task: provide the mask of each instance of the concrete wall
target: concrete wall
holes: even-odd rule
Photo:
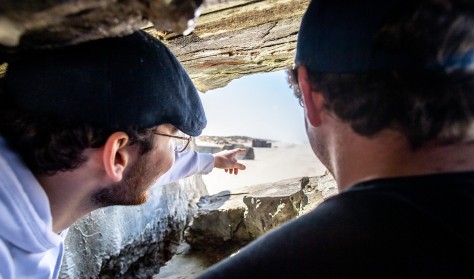
[[[126,207],[120,206],[109,207],[97,210],[86,216],[70,228],[66,241],[66,248],[60,278],[149,278],[151,274],[155,274],[161,265],[173,255],[181,239],[184,228],[195,209],[195,205],[201,196],[208,193],[200,175],[196,175],[172,184],[152,188],[150,201],[141,206]]]

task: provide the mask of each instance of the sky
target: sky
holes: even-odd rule
[[[234,80],[225,87],[209,91],[200,94],[208,122],[207,126],[204,130],[202,135],[217,136],[242,136],[293,143],[308,143],[304,127],[303,109],[294,96],[290,88],[284,70],[275,72],[256,74]]]

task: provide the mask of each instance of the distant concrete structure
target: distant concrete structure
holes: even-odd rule
[[[199,146],[196,146],[196,150],[199,152],[204,153],[209,153],[213,154],[222,151],[221,147],[217,146],[197,145]]]
[[[237,148],[241,148],[246,149],[246,153],[244,154],[238,154],[236,157],[237,159],[242,160],[254,160],[255,158],[255,154],[253,149],[254,148],[245,146],[242,144],[227,144],[222,147],[222,150],[232,150]]]
[[[257,147],[270,148],[272,147],[272,143],[266,140],[254,139],[252,141],[252,147]]]

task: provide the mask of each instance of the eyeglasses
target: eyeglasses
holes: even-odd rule
[[[175,145],[175,151],[179,153],[185,151],[189,144],[192,139],[192,136],[185,137],[172,135],[162,133],[155,131],[153,131],[153,133],[158,135],[165,136],[172,138]]]

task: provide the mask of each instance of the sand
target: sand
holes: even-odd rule
[[[315,156],[309,144],[297,144],[277,142],[272,144],[272,148],[254,148],[255,160],[238,160],[248,168],[243,171],[239,171],[238,175],[231,175],[220,169],[215,169],[209,174],[203,175],[203,179],[207,187],[209,194],[212,195],[224,190],[237,189],[244,186],[275,182],[284,179],[307,176],[318,176],[323,175],[326,169]]]

